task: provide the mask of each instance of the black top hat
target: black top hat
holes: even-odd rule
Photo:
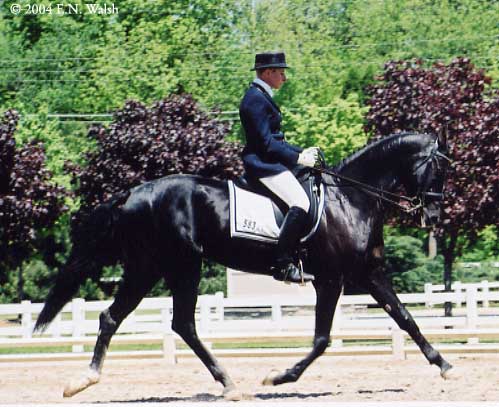
[[[250,70],[256,70],[268,68],[290,68],[286,63],[285,58],[285,54],[282,52],[275,52],[273,53],[269,52],[267,53],[260,53],[255,55],[255,66]]]

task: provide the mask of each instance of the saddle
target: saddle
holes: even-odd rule
[[[257,179],[242,176],[233,181],[229,181],[230,211],[231,237],[243,238],[273,243],[277,243],[282,223],[289,207]],[[324,189],[320,175],[306,169],[295,175],[308,196],[310,203],[307,224],[301,242],[306,242],[317,230],[324,206]]]

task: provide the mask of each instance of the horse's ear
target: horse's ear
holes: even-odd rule
[[[438,133],[437,139],[439,147],[443,150],[446,150],[447,148],[448,128],[446,125],[444,129],[443,127]]]

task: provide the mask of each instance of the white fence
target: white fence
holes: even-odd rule
[[[476,287],[477,291],[481,293],[482,304],[485,308],[489,306],[489,297],[488,293],[490,290],[499,289],[499,282],[491,282],[484,280],[478,283],[463,283],[459,281],[452,283],[451,287],[451,291],[458,293],[460,293],[471,287]],[[428,283],[424,285],[424,292],[428,294],[445,291],[445,286],[442,284],[436,284]],[[456,305],[461,306],[461,302],[457,302]],[[432,306],[431,302],[426,305],[428,306]]]
[[[279,341],[310,342],[313,336],[315,298],[311,296],[252,298],[230,299],[219,294],[199,296],[196,318],[200,336],[211,344],[220,343],[256,342],[263,343]],[[424,293],[400,295],[401,300],[411,311],[421,329],[430,341],[460,341],[466,344],[438,345],[442,349],[446,347],[457,352],[499,352],[499,285],[480,283],[474,284],[457,284],[452,292],[438,292],[442,287],[426,286]],[[75,358],[88,357],[83,351],[83,345],[95,343],[99,313],[110,305],[111,301],[86,302],[82,299],[76,299],[65,306],[44,335],[32,335],[33,325],[43,305],[25,301],[20,304],[0,305],[0,348],[71,345],[73,352],[69,354],[53,354],[36,358]],[[341,296],[336,313],[332,332],[333,342],[327,354],[391,354],[398,358],[404,357],[406,353],[416,351],[393,321],[375,302],[370,295]],[[111,344],[160,344],[161,351],[137,352],[138,356],[162,356],[173,362],[179,357],[192,355],[189,350],[179,349],[180,340],[171,330],[172,298],[148,298],[143,300],[137,309],[123,322]],[[257,349],[213,349],[216,355],[246,356],[294,354],[304,353],[308,350],[295,348],[258,350]],[[0,361],[24,360],[34,355],[0,355]],[[455,306],[452,317],[444,317],[442,307],[445,302],[452,302]],[[109,356],[133,357],[134,352],[109,352]],[[22,315],[20,324],[6,321]],[[362,340],[362,346],[348,342]]]

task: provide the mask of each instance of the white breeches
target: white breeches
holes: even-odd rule
[[[310,205],[309,200],[304,190],[298,181],[290,171],[286,171],[276,175],[260,178],[260,181],[270,190],[290,207],[295,206],[302,208],[306,212],[308,212]]]

